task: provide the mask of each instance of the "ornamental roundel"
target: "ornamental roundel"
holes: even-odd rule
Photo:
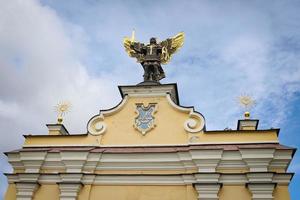
[[[134,127],[144,135],[153,128],[155,127],[155,120],[154,116],[153,116],[156,110],[156,107],[157,105],[153,103],[150,103],[149,105],[145,107],[143,104],[136,104],[136,111],[137,115],[135,119],[134,126]]]

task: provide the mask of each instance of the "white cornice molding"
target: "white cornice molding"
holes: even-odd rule
[[[58,174],[40,174],[38,181],[41,185],[44,184],[56,184],[62,181],[62,179],[60,175]]]
[[[243,141],[227,142],[217,142],[219,141],[211,142],[197,142],[182,144],[140,144],[116,145],[112,145],[92,144],[49,144],[33,145],[25,144],[22,146],[27,148],[32,147],[45,147],[43,148],[52,147],[75,147],[73,146],[80,147],[148,147],[163,146],[170,147],[175,146],[179,146],[196,145],[226,145],[230,144],[234,145],[245,144],[258,144],[256,143],[263,144],[274,144],[274,143],[278,144],[278,141],[276,140],[270,140],[266,141],[249,141],[241,142]]]
[[[196,182],[199,183],[214,183],[219,182],[220,176],[222,176],[218,173],[197,173],[199,174],[194,174],[195,179],[196,177]]]
[[[249,182],[253,183],[257,183],[272,182],[274,174],[275,173],[269,172],[265,172],[267,173],[261,172],[255,173],[255,172],[253,173],[247,173],[247,177]]]
[[[166,94],[170,94],[170,95],[172,99],[175,103],[179,103],[177,101],[178,98],[175,84],[165,84],[163,85],[147,85],[127,86],[119,86],[122,96],[126,96],[127,95],[133,97],[149,97],[166,96]]]
[[[164,174],[97,174],[70,173],[48,174],[27,174],[23,173],[15,174],[6,174],[7,177],[10,183],[19,183],[26,182],[44,184],[69,183],[76,183],[100,185],[183,185],[199,183],[200,184],[207,184],[218,183],[226,185],[233,185],[256,184],[266,183],[284,185],[288,185],[292,177],[292,174],[278,173],[253,173],[238,174],[230,173],[202,173],[180,174],[168,175]]]
[[[39,178],[40,175],[37,173],[20,173],[19,172],[18,177],[21,182],[36,182]]]
[[[20,159],[24,166],[26,172],[31,173],[35,173],[39,172],[40,169],[45,159],[47,152],[43,151],[39,151],[41,152],[20,152]]]
[[[258,148],[254,149],[239,149],[240,153],[241,151],[242,158],[247,164],[249,168],[250,172],[267,172],[270,165],[270,163],[274,157],[275,149],[271,149]]]
[[[79,172],[77,173],[82,172],[82,170],[87,159],[89,152],[85,152],[79,151],[75,152],[68,151],[64,152],[60,152],[61,159],[64,164],[66,168],[66,171],[72,173]]]
[[[273,181],[275,183],[279,185],[289,185],[290,182],[293,176],[293,174],[290,174],[281,173],[277,174],[274,174]]]
[[[218,165],[222,157],[223,150],[222,149],[219,149],[215,150],[190,150],[189,152],[191,156],[191,160],[195,163],[198,168],[198,171],[201,172],[215,172]]]
[[[261,149],[244,149],[229,151],[221,149],[209,150],[194,150],[164,153],[152,153],[148,152],[142,153],[103,153],[83,151],[42,152],[41,156],[33,157],[35,152],[26,152],[25,157],[23,152],[13,153],[7,153],[8,159],[15,171],[19,171],[32,172],[36,173],[42,170],[46,170],[50,172],[60,172],[64,171],[72,173],[75,172],[77,173],[86,172],[92,173],[96,170],[193,170],[198,169],[199,172],[212,172],[229,169],[240,170],[249,170],[252,172],[267,172],[271,169],[282,169],[285,171],[292,157],[293,151],[289,150]],[[29,158],[34,159],[32,162]]]
[[[85,175],[81,173],[60,173],[60,176],[61,182],[80,182],[82,178]]]
[[[222,174],[219,179],[218,182],[222,183],[224,185],[243,185],[249,182],[246,175],[244,174]]]

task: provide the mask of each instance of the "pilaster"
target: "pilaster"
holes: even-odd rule
[[[80,183],[59,183],[60,195],[60,200],[77,200],[78,195],[82,187],[82,184]]]
[[[16,200],[32,200],[37,189],[38,189],[39,185],[38,183],[24,182],[18,182],[20,183],[16,183]]]
[[[196,190],[198,194],[198,200],[217,200],[219,199],[218,194],[221,187],[221,184],[215,183],[197,183],[194,185]]]
[[[250,191],[252,195],[252,200],[273,200],[273,193],[275,186],[275,184],[273,183],[250,183],[246,185],[248,186],[248,188]]]

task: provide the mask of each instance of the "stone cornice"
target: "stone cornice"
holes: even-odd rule
[[[198,173],[176,174],[99,174],[77,173],[57,173],[53,174],[25,173],[6,174],[9,183],[33,183],[46,184],[69,183],[76,183],[100,185],[140,185],[175,185],[200,184],[210,184],[217,183],[225,185],[238,185],[267,183],[269,184],[288,185],[294,175],[291,173],[254,173],[251,172],[247,173]]]
[[[208,147],[200,149],[195,148],[193,147],[182,147],[181,151],[179,147],[168,148],[166,152],[160,152],[161,148],[157,147],[154,151],[140,153],[138,148],[132,148],[133,152],[127,153],[121,152],[122,148],[115,148],[110,151],[93,148],[75,148],[55,150],[51,149],[48,151],[35,151],[27,149],[16,152],[7,153],[9,163],[13,166],[14,170],[35,173],[45,170],[53,172],[68,172],[73,173],[90,172],[92,173],[98,170],[197,170],[200,172],[213,172],[225,170],[241,170],[253,172],[267,172],[271,169],[278,169],[286,171],[294,152],[293,149],[259,148],[260,149],[248,148],[238,148],[231,146],[225,148],[221,146],[215,146],[215,150]]]

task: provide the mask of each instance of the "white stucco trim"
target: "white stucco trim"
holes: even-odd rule
[[[278,141],[276,140],[270,140],[266,141],[252,141],[238,142],[240,141],[234,142],[197,142],[182,144],[140,144],[116,145],[107,145],[83,144],[56,144],[50,145],[52,144],[33,145],[24,144],[23,147],[75,147],[73,146],[82,147],[146,147],[165,146],[167,147],[172,146],[179,146],[198,145],[205,145],[232,144],[259,144],[272,144],[277,143],[278,145]]]
[[[200,184],[211,184],[216,183],[226,185],[234,185],[257,184],[264,184],[266,183],[271,184],[288,185],[293,174],[279,173],[270,172],[268,173],[253,173],[255,174],[249,173],[228,173],[230,174],[222,173],[206,173],[174,174],[170,175],[158,174],[120,174],[122,175],[114,174],[103,174],[69,173],[38,174],[38,179],[30,183],[46,184],[67,183],[78,183],[98,185],[177,185]],[[25,174],[20,173],[18,174],[7,174],[8,180],[14,180],[15,183],[23,183],[29,181],[19,178]]]
[[[124,170],[128,171],[137,170],[196,170],[200,172],[215,172],[221,170],[248,170],[251,172],[266,172],[272,169],[281,169],[285,171],[289,163],[292,158],[293,150],[288,149],[286,150],[270,148],[248,149],[244,148],[235,150],[213,149],[193,149],[185,151],[159,152],[145,152],[141,153],[137,152],[117,153],[95,152],[87,150],[73,151],[66,151],[62,150],[58,152],[46,152],[26,151],[26,155],[24,152],[12,152],[7,154],[9,162],[15,170],[22,170],[28,173],[35,173],[44,170],[53,172],[64,171],[71,173],[80,173],[84,171],[88,171],[93,172],[97,170]]]

